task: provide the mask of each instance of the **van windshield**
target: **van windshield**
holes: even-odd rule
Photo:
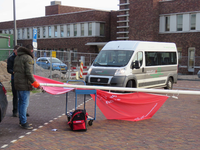
[[[93,66],[105,66],[118,67],[122,67],[127,65],[130,59],[133,54],[134,51],[126,50],[102,50],[98,55],[95,60],[93,64]]]

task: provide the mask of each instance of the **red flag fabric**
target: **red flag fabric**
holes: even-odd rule
[[[60,87],[54,87],[42,86],[44,90],[45,91],[50,94],[54,95],[67,93],[68,92],[72,90],[74,90],[74,88]],[[47,78],[42,77],[40,76],[34,75],[34,79],[35,78],[37,82],[42,83],[57,84],[67,84],[62,82],[57,81]]]
[[[141,93],[143,92],[129,93],[123,94],[108,92],[100,90],[97,90],[97,104],[99,108],[107,119],[125,120],[130,121],[138,121],[151,118],[158,110],[164,103],[168,98],[168,96],[159,95],[153,94]],[[91,94],[92,98],[95,99],[95,94]]]

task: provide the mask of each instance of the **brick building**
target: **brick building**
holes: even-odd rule
[[[88,52],[95,53],[99,52],[97,48],[101,48],[107,42],[116,38],[114,36],[112,39],[110,33],[116,33],[116,29],[110,26],[116,26],[117,22],[116,21],[117,17],[116,12],[112,11],[106,11],[75,7],[66,6],[62,6],[60,1],[53,1],[50,6],[46,6],[45,13],[45,17],[34,18],[21,20],[17,20],[17,43],[21,45],[26,45],[32,43],[33,28],[37,28],[37,36],[38,49],[43,50],[43,49],[54,50],[72,50],[76,52]],[[13,34],[13,21],[8,22],[0,22],[0,33],[7,33]],[[96,43],[96,41],[98,45],[90,44],[91,43]]]
[[[45,17],[34,18],[21,20],[17,20],[17,31],[18,43],[24,45],[32,42],[32,31],[33,27],[38,28],[38,49],[72,50],[75,52],[87,52],[94,53],[98,52],[106,42],[113,40],[137,40],[169,42],[173,42],[177,44],[179,55],[179,72],[185,74],[196,74],[200,68],[200,43],[199,45],[200,37],[200,1],[194,0],[119,0],[119,11],[107,11],[84,8],[66,6],[62,6],[60,1],[55,1],[51,2],[51,5],[45,8],[46,13]],[[13,33],[13,21],[8,22],[0,22],[0,33]]]

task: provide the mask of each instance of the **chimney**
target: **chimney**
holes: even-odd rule
[[[51,1],[51,5],[61,5],[61,1]]]

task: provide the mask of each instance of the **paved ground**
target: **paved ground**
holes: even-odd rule
[[[17,124],[19,120],[8,116],[12,114],[8,112],[7,116],[0,125],[0,127],[7,125],[6,133],[3,129],[4,135],[0,134],[0,147],[3,149],[39,149],[37,150],[50,149],[54,150],[57,149],[77,150],[94,149],[111,149],[115,150],[122,149],[140,149],[145,150],[149,149],[156,150],[172,150],[176,149],[181,150],[195,150],[200,149],[200,114],[199,110],[200,104],[200,100],[199,96],[178,95],[178,100],[170,97],[151,119],[135,122],[116,120],[107,120],[97,107],[97,117],[92,126],[88,126],[87,132],[72,132],[67,124],[67,119],[65,115],[61,115],[65,112],[65,101],[64,99],[65,95],[58,97],[41,93],[31,96],[31,101],[32,105],[29,109],[31,116],[29,119],[33,124],[35,129],[32,131],[20,129]],[[183,80],[179,80],[178,84],[174,85],[174,89],[186,89],[200,90],[200,81]],[[86,108],[87,112],[92,115],[94,114],[94,104],[93,100],[87,101]],[[11,134],[14,138],[10,141],[4,141],[7,143],[2,143],[1,140],[3,136],[10,136]],[[16,123],[15,122],[14,126],[10,124],[14,119]],[[17,131],[20,131],[20,135],[16,136],[15,135]],[[71,103],[69,107],[72,109],[74,105]],[[73,97],[71,94],[70,98],[73,102]],[[56,99],[56,103],[50,99]],[[44,109],[44,113],[41,113],[41,109]],[[52,131],[52,129],[57,129],[57,131]],[[13,129],[9,129],[11,125]],[[49,102],[44,100],[49,99]],[[87,99],[89,99],[88,95]]]

